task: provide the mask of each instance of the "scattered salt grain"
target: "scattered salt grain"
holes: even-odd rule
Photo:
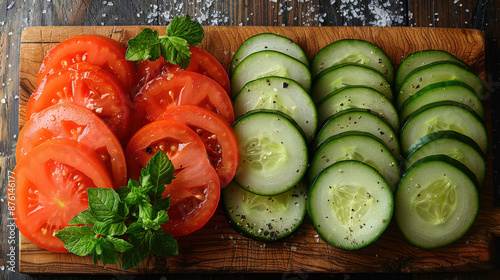
[[[108,5],[109,6],[113,6],[114,5],[113,2],[108,2],[107,6]]]
[[[1,101],[2,104],[6,104],[6,99],[4,98],[2,98]]]

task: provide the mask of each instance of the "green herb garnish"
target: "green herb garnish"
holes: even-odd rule
[[[165,184],[169,184],[174,178],[174,168],[170,160],[163,152],[159,151],[151,159],[145,168],[141,170],[140,182],[130,179],[127,185],[116,190],[101,188],[91,188],[87,189],[89,208],[76,215],[70,222],[70,226],[60,230],[56,233],[56,237],[66,244],[65,248],[71,253],[81,256],[92,255],[95,265],[100,260],[103,265],[118,263],[119,253],[122,253],[122,266],[123,270],[139,265],[151,252],[160,256],[170,256],[178,253],[177,241],[168,233],[162,229],[161,225],[169,220],[167,212],[170,206],[170,198],[160,198],[165,189]]]
[[[188,15],[181,17],[176,16],[167,27],[166,36],[159,36],[158,32],[147,28],[143,29],[138,35],[128,41],[129,46],[126,53],[126,59],[131,61],[148,60],[154,61],[161,56],[168,62],[178,65],[185,69],[189,66],[191,53],[189,49],[190,45],[194,46],[200,43],[204,36],[204,31],[200,23],[194,20]]]

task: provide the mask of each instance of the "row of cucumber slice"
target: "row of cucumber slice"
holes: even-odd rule
[[[469,70],[466,64],[447,52],[439,51],[422,51],[408,56],[401,64],[396,75],[396,87],[398,91],[396,106],[399,110],[402,127],[400,135],[402,153],[405,158],[404,165],[406,171],[399,184],[395,197],[395,220],[401,231],[408,241],[418,247],[430,249],[441,247],[451,243],[464,236],[475,220],[479,209],[479,188],[483,183],[486,171],[485,154],[488,146],[487,135],[484,123],[484,111],[481,100],[485,97],[481,79]]]
[[[318,123],[316,107],[309,93],[311,85],[311,77],[308,60],[302,49],[290,39],[275,34],[260,34],[250,38],[243,43],[233,57],[231,64],[231,93],[236,118],[234,128],[239,140],[240,152],[240,161],[233,183],[224,189],[222,194],[225,212],[232,227],[244,235],[260,241],[275,241],[292,234],[304,220],[306,213],[306,199],[308,191],[308,183],[304,180],[309,162],[309,146],[315,136]]]
[[[393,216],[393,192],[400,181],[400,147],[396,131],[399,131],[399,116],[392,103],[393,97],[392,84],[394,77],[392,62],[381,49],[370,43],[358,40],[342,40],[331,44],[320,51],[312,60],[311,71],[315,76],[311,94],[317,105],[319,123],[323,124],[317,135],[314,145],[315,155],[311,161],[309,173],[310,191],[307,204],[308,212],[314,227],[323,240],[334,246],[350,250],[364,247],[375,242],[388,226]]]

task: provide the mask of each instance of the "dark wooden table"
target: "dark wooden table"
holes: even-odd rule
[[[497,40],[500,36],[500,0],[417,0],[399,1],[377,0],[328,0],[324,1],[312,0],[258,0],[254,1],[218,0],[175,0],[139,1],[113,0],[109,1],[75,0],[0,0],[0,100],[0,222],[0,279],[87,279],[88,276],[31,276],[7,271],[6,258],[9,232],[8,207],[6,199],[6,188],[8,173],[15,165],[15,146],[18,133],[19,59],[21,34],[23,29],[30,26],[97,25],[167,25],[176,14],[191,14],[204,25],[249,26],[256,25],[289,26],[400,26],[466,28],[486,30],[488,43],[486,57],[488,75],[486,81],[492,96],[494,154],[498,154],[497,145],[500,131],[494,130],[500,118],[495,112],[499,99],[494,92],[500,85],[499,77],[500,63],[500,46]],[[370,275],[350,274],[335,274],[329,275],[307,274],[253,275],[230,275],[230,277],[241,279],[494,279],[500,279],[500,269],[492,271],[485,271],[462,273],[430,274],[374,274]],[[93,279],[143,279],[143,277],[124,275],[92,276]],[[163,276],[144,277],[144,279],[174,279],[187,277],[188,275],[169,275]],[[229,277],[218,275],[189,275],[189,278],[199,279]],[[498,186],[497,173],[494,170],[494,182]],[[494,158],[494,169],[498,166],[498,158]]]

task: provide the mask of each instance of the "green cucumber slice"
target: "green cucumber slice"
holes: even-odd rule
[[[307,209],[314,227],[323,240],[336,247],[349,250],[363,248],[376,241],[388,226],[392,218],[394,201],[391,189],[383,177],[372,167],[357,161],[343,161],[332,165],[320,173],[313,183],[310,189],[307,202]]]
[[[395,80],[395,88],[398,89],[404,81],[408,74],[417,68],[425,66],[431,63],[438,62],[447,62],[451,61],[461,65],[465,68],[467,67],[467,64],[446,51],[440,50],[425,50],[413,53],[406,57],[401,63],[396,73]]]
[[[234,97],[233,104],[236,118],[251,110],[260,109],[271,109],[280,111],[291,117],[301,127],[309,141],[313,140],[317,127],[317,114],[315,105],[307,92],[297,83],[290,79],[279,77],[265,77],[247,83],[239,93]]]
[[[237,231],[246,236],[259,241],[276,241],[287,237],[299,228],[306,214],[306,199],[308,191],[306,183],[302,182],[285,192],[281,194],[273,196],[260,196],[247,191],[233,182],[221,190],[225,213],[231,226]]]
[[[396,106],[399,110],[406,99],[413,95],[420,90],[428,85],[440,82],[457,80],[472,87],[479,98],[484,98],[484,89],[482,81],[478,76],[455,63],[447,62],[436,62],[423,67],[418,68],[411,72],[410,72],[398,91]]]
[[[356,160],[367,164],[376,169],[387,181],[394,191],[400,179],[400,170],[398,161],[385,145],[377,138],[368,133],[355,131],[348,131],[332,136],[323,142],[323,143],[317,150],[311,162],[309,173],[309,180],[312,181],[320,172],[336,162],[347,160]]]
[[[459,81],[448,81],[444,82],[441,82],[429,85],[425,87],[404,101],[400,110],[400,119],[404,120],[412,113],[421,107],[431,103],[442,101],[454,101],[468,106],[472,109],[484,120],[484,109],[480,99],[477,96],[471,87]]]
[[[335,42],[321,49],[312,60],[310,69],[313,77],[322,71],[332,66],[350,62],[368,66],[376,70],[385,76],[388,81],[392,82],[394,78],[394,69],[391,61],[384,51],[383,51],[377,46],[367,41],[352,39],[343,39]]]
[[[438,131],[425,136],[417,140],[409,149],[405,165],[407,171],[414,163],[420,159],[431,155],[442,154],[446,155],[462,163],[473,172],[479,183],[479,187],[483,185],[484,180],[486,173],[486,165],[485,156],[478,145],[470,138],[454,131]]]
[[[291,39],[276,34],[268,33],[262,33],[250,37],[244,41],[233,56],[230,65],[230,73],[232,74],[240,63],[240,62],[253,53],[261,51],[268,50],[280,52],[290,56],[298,60],[308,67],[309,67],[309,62],[307,57],[301,47]]]
[[[480,117],[471,109],[467,106],[459,103],[447,101],[428,104],[422,107],[409,116],[401,131],[400,138],[402,151],[406,157],[410,146],[419,139],[431,133],[439,131],[445,131],[449,130],[458,132],[471,138],[479,145],[484,154],[486,154],[488,143],[488,138],[486,129]]]
[[[388,121],[394,129],[394,130],[399,131],[400,119],[397,111],[389,99],[379,92],[371,88],[362,86],[346,86],[331,93],[320,101],[317,105],[318,119],[320,124],[324,123],[326,119],[338,113],[343,110],[354,108],[359,108],[371,110],[374,113]]]
[[[400,147],[398,138],[396,133],[389,123],[384,119],[373,113],[367,109],[357,109],[353,108],[342,111],[328,118],[324,125],[320,130],[315,140],[315,147],[319,147],[327,138],[348,131],[359,131],[368,133],[377,138],[385,144],[396,158],[399,158],[400,154]]]
[[[254,110],[247,113],[238,118],[233,126],[239,142],[240,161],[234,179],[236,183],[253,193],[261,195],[274,195],[282,193],[290,189],[298,183],[305,174],[308,164],[308,156],[307,143],[300,127],[288,116],[278,111],[264,110]]]
[[[445,246],[464,236],[474,222],[479,211],[479,199],[477,183],[470,175],[474,175],[463,164],[445,155],[436,155],[423,158],[416,162],[406,173],[402,178],[395,196],[395,221],[403,234],[409,242],[418,247],[428,249],[432,249]]]
[[[329,94],[338,89],[348,86],[364,86],[372,88],[380,92],[390,100],[392,100],[393,96],[390,84],[385,78],[384,76],[377,71],[371,68],[354,63],[346,63],[344,64],[336,65],[324,70],[315,77],[314,85],[310,94],[315,102],[318,102]]]
[[[274,76],[289,78],[294,80],[298,83],[309,93],[311,86],[311,76],[308,67],[301,62],[285,54],[274,51],[261,51],[259,52],[253,53],[244,59],[235,70],[231,78],[231,96],[233,97],[243,88],[246,83],[263,77]]]

